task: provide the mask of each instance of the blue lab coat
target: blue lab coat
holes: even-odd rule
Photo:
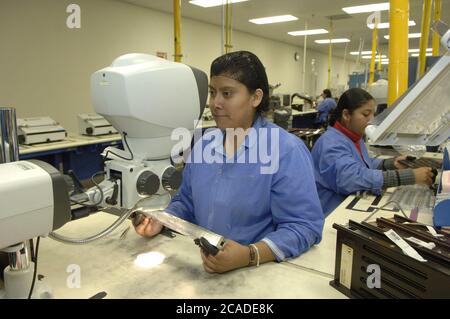
[[[369,191],[375,194],[380,194],[382,189],[383,181],[382,171],[377,169],[380,165],[382,160],[369,157],[367,149],[362,139],[359,142],[363,158],[358,152],[356,147],[351,139],[333,127],[329,127],[327,131],[317,140],[312,150],[312,154],[315,170],[316,183],[319,196],[325,216],[329,215],[348,195],[360,191]]]
[[[190,159],[184,169],[182,185],[166,210],[170,213],[245,245],[261,241],[265,242],[272,250],[278,261],[297,256],[321,241],[324,218],[314,181],[314,172],[310,153],[302,141],[296,137],[259,116],[253,125],[254,131],[247,135],[234,157],[234,163],[228,158],[223,147],[223,133],[218,129],[207,131],[201,140],[196,143],[191,153]],[[261,147],[265,148],[273,143],[276,147],[274,161],[276,167],[272,173],[261,174],[261,167],[267,167],[262,160],[252,161],[247,160]],[[201,162],[195,158],[202,154],[212,154],[210,160]],[[269,133],[265,139],[264,128],[278,135],[277,141]]]
[[[317,113],[318,111],[317,117],[315,122],[318,124],[323,124],[327,122],[328,120],[328,114],[336,107],[336,103],[334,99],[330,98],[327,98],[321,102],[317,107]]]

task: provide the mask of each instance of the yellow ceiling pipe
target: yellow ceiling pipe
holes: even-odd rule
[[[173,0],[174,18],[174,47],[175,51],[174,56],[174,61],[177,62],[181,62],[182,55],[181,52],[181,0]]]
[[[433,31],[432,36],[432,52],[433,56],[439,56],[440,41],[440,37],[438,33]],[[434,0],[434,17],[433,21],[435,22],[440,20],[441,16],[441,12],[442,6],[441,0]]]
[[[419,71],[418,76],[421,77],[425,73],[426,61],[426,49],[428,46],[429,32],[430,28],[431,12],[432,0],[424,0],[423,9],[423,13],[421,27],[420,49],[419,56]]]
[[[378,67],[377,69],[380,74],[382,71],[382,63],[381,65],[382,59],[382,55],[381,50],[379,50],[379,54]]]
[[[378,39],[378,22],[376,18],[375,20],[372,38],[372,54],[371,58],[370,69],[368,85],[370,85],[374,82],[375,64],[377,47]]]
[[[232,29],[232,4],[230,4],[229,0],[227,0],[225,6],[225,53],[228,53],[232,51],[231,37]]]
[[[389,36],[389,56],[388,79],[388,105],[391,105],[400,95],[406,91],[408,83],[408,30],[409,8],[409,0],[390,0],[389,23],[390,21]]]
[[[332,37],[333,29],[332,19],[330,19],[329,38],[330,42],[329,42],[328,66],[328,77],[327,88],[331,88],[331,72],[332,54],[332,45],[331,41]]]

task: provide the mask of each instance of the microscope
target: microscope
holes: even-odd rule
[[[95,111],[113,125],[122,136],[124,150],[108,146],[104,151],[106,178],[99,186],[103,191],[103,200],[100,206],[115,206],[129,209],[142,198],[152,196],[157,200],[168,203],[170,192],[177,190],[181,183],[181,173],[173,165],[170,155],[178,155],[183,149],[174,149],[177,143],[171,137],[175,128],[183,128],[193,132],[197,122],[201,118],[208,94],[208,80],[205,73],[197,69],[181,63],[177,63],[146,54],[127,54],[116,59],[111,66],[95,72],[91,78],[91,90],[92,100]],[[86,193],[93,204],[100,201],[100,193],[98,188],[93,188]]]

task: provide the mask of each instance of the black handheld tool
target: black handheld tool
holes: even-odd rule
[[[198,238],[194,239],[194,243],[200,247],[201,247],[205,255],[207,256],[210,254],[214,256],[218,253],[219,249],[208,242],[208,240],[203,237]]]
[[[433,185],[436,181],[436,176],[437,178],[438,173],[437,169],[433,168],[432,167],[433,179]]]

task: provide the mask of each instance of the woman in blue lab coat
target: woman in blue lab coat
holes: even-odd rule
[[[315,123],[319,126],[323,126],[327,124],[328,122],[328,116],[331,111],[335,109],[336,105],[336,101],[332,98],[331,91],[328,89],[324,89],[322,94],[320,95],[322,96],[324,100],[317,106],[317,117]]]
[[[383,160],[369,157],[363,138],[364,133],[369,121],[373,118],[375,110],[375,103],[373,98],[368,92],[358,88],[352,88],[343,93],[338,102],[336,109],[331,113],[330,118],[329,128],[317,141],[312,150],[312,154],[315,170],[316,183],[325,216],[329,214],[350,194],[359,191],[368,191],[378,195],[385,188],[416,183],[421,184],[431,185],[433,176],[431,168],[406,169],[399,161],[406,157],[400,157]]]
[[[222,273],[239,268],[275,260],[280,261],[300,255],[321,240],[324,219],[315,185],[313,167],[310,154],[302,141],[265,119],[261,114],[269,108],[269,86],[264,66],[254,54],[246,51],[240,51],[223,55],[214,60],[211,66],[209,106],[219,129],[208,130],[200,141],[195,143],[183,172],[183,182],[178,192],[173,198],[166,211],[221,235],[227,238],[224,249],[214,256],[201,253],[204,269],[208,272]],[[160,233],[162,225],[147,218],[135,228],[139,234],[150,237]],[[269,148],[271,152],[270,157],[262,158],[260,154]],[[209,159],[197,160],[206,154]]]

